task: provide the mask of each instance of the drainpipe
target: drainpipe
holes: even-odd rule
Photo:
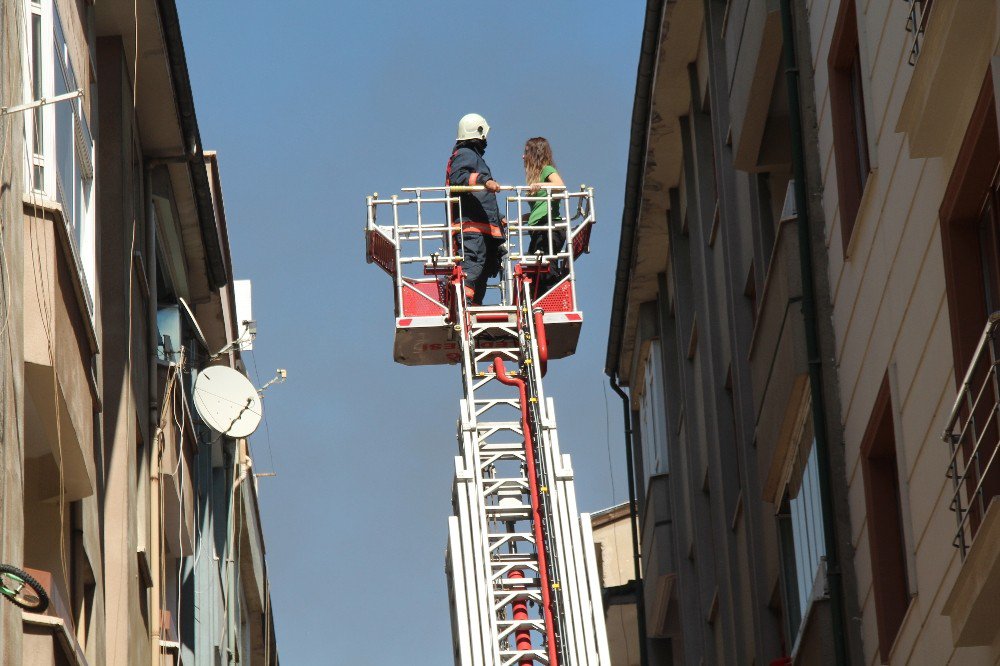
[[[845,632],[844,601],[836,533],[829,442],[823,396],[822,362],[813,278],[812,248],[806,185],[806,176],[801,115],[802,109],[799,87],[799,73],[797,68],[791,0],[781,0],[780,5],[783,39],[783,55],[790,112],[790,128],[798,233],[802,294],[802,305],[811,396],[811,408],[818,467],[821,506],[824,522],[824,538],[826,550],[827,585],[831,603],[832,633],[836,664],[847,666],[848,660]]]
[[[629,511],[632,541],[634,569],[634,579],[640,655],[640,666],[648,666],[646,621],[643,583],[641,573],[641,564],[637,523],[637,508],[633,460],[631,414],[628,396],[624,392],[619,385],[616,374],[608,376],[611,388],[622,398],[626,454],[629,501]]]
[[[156,272],[156,239],[153,209],[151,166],[147,160],[143,169],[143,201],[145,212],[145,268],[148,297],[147,307],[148,345],[149,428],[154,434],[152,439],[153,447],[150,458],[150,534],[149,539],[151,562],[151,574],[154,584],[150,595],[153,601],[150,610],[150,649],[154,664],[160,663],[162,656],[160,643],[162,636],[162,621],[160,601],[162,585],[159,575],[162,556],[162,540],[159,510],[161,490],[160,483],[161,445],[159,391],[157,353],[158,335],[157,310],[158,298]],[[130,257],[129,262],[130,267],[135,258]],[[164,395],[164,402],[170,397]]]

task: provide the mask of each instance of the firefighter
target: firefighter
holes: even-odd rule
[[[451,185],[482,185],[484,190],[459,194],[460,203],[452,205],[452,224],[454,242],[462,244],[462,268],[465,273],[465,289],[467,304],[482,305],[488,278],[499,275],[505,250],[506,221],[499,211],[496,194],[500,189],[483,157],[487,144],[487,137],[490,127],[480,114],[467,114],[459,120],[456,143],[446,169],[446,184]]]

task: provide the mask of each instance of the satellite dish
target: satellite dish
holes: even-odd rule
[[[229,367],[219,365],[208,367],[199,373],[194,385],[193,400],[196,409],[201,419],[214,430],[224,435],[235,438],[246,438],[257,429],[263,415],[262,403],[256,388],[243,374]]]

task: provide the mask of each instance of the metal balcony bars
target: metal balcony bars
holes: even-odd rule
[[[905,0],[909,6],[909,10],[907,16],[906,31],[913,34],[913,42],[910,49],[908,63],[911,67],[915,65],[919,56],[922,42],[933,0]]]
[[[947,475],[953,481],[953,491],[950,509],[956,514],[957,528],[952,544],[959,549],[964,560],[992,499],[1000,486],[1000,463],[996,462],[1000,440],[1000,382],[996,368],[1000,358],[997,338],[1000,333],[1000,312],[995,312],[989,317],[972,359],[960,386],[942,438],[950,445],[950,457]]]

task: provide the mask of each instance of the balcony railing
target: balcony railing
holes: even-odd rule
[[[996,367],[1000,361],[1000,311],[990,315],[960,387],[943,436],[951,448],[947,476],[953,480],[953,493],[950,508],[956,514],[957,528],[953,543],[965,558],[992,498],[1000,493],[1000,462],[996,461],[1000,439],[1000,381]]]
[[[907,16],[906,31],[913,34],[913,40],[908,59],[908,63],[913,67],[916,63],[919,55],[928,18],[933,2],[933,0],[905,0],[909,6],[909,10]]]

